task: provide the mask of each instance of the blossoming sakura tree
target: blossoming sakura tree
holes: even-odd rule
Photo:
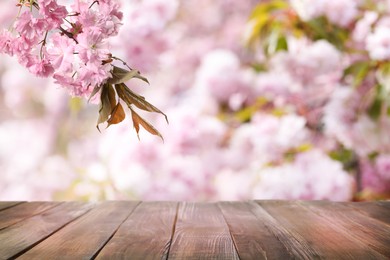
[[[160,110],[149,103],[142,97],[130,90],[124,83],[133,78],[138,78],[144,81],[149,82],[139,72],[128,67],[129,71],[113,65],[113,61],[122,59],[113,56],[109,48],[108,39],[118,34],[119,29],[123,15],[119,10],[119,3],[109,0],[102,0],[90,2],[74,1],[69,10],[63,5],[58,4],[56,0],[20,0],[17,5],[19,12],[14,23],[9,30],[3,31],[0,37],[1,41],[2,52],[12,56],[16,56],[20,64],[24,66],[33,74],[39,77],[53,77],[56,83],[67,89],[73,96],[83,96],[91,98],[99,92],[100,96],[100,106],[98,124],[106,122],[110,125],[119,123],[126,117],[119,99],[123,100],[128,106],[131,111],[132,118],[135,128],[138,134],[140,125],[151,133],[162,137],[158,131],[133,110],[132,105],[144,110],[163,114]],[[123,65],[127,65],[123,60]]]
[[[1,55],[0,68],[0,164],[0,199],[74,199],[211,200],[262,199],[317,199],[340,200],[388,198],[390,193],[390,120],[389,116],[390,40],[390,0],[330,0],[326,1],[230,0],[135,0],[129,1],[57,0],[0,2],[0,22],[11,26],[0,34],[0,52],[14,56]],[[141,125],[151,133],[164,136],[164,143],[152,135],[143,135],[140,142],[130,133],[128,124],[121,123],[100,134],[91,124],[95,107],[76,98],[71,100],[58,89],[59,84],[72,95],[100,102],[98,123],[116,124],[122,121],[126,112],[121,105],[127,105],[137,131]],[[148,117],[156,128],[138,116],[135,108],[152,112],[163,113],[136,92],[148,97],[169,116],[169,127],[163,117]],[[152,85],[144,89],[146,79],[145,74]],[[11,66],[17,60],[22,66]],[[52,77],[52,82],[39,77]],[[25,68],[38,77],[28,75]]]

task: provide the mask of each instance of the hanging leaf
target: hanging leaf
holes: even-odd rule
[[[131,106],[128,107],[130,108],[132,117],[133,125],[137,133],[138,139],[139,137],[139,129],[140,129],[139,125],[140,125],[146,130],[150,133],[158,136],[164,141],[163,137],[162,136],[157,129],[154,128],[151,124],[146,121],[133,110]]]
[[[110,104],[111,108],[110,113],[112,112],[115,107],[117,103],[116,99],[116,95],[114,87],[112,85],[108,85],[107,89],[108,93],[108,97]]]
[[[108,127],[113,124],[117,124],[121,122],[125,119],[125,115],[126,116],[123,108],[121,104],[118,101],[118,103],[114,108],[111,113],[111,115],[108,121],[106,122],[108,123],[107,127]]]
[[[101,85],[97,86],[99,85],[96,85],[90,95],[88,99],[88,102],[98,93],[101,88]]]
[[[109,116],[110,116],[112,110],[110,101],[109,92],[110,92],[109,89],[113,87],[112,86],[107,84],[104,84],[103,87],[102,92],[100,96],[100,101],[99,116],[96,127],[100,132],[99,125],[99,124],[103,123],[107,121]]]
[[[107,84],[107,83],[103,85],[101,95],[101,100],[100,104],[99,115],[96,128],[97,127],[100,132],[99,125],[100,124],[106,122],[111,114],[116,103],[115,96],[115,92],[112,86],[112,85]]]
[[[118,84],[126,82],[131,79],[133,78],[137,78],[142,80],[149,84],[148,80],[145,77],[141,76],[139,71],[135,70],[130,70],[130,71],[114,66],[113,65],[112,76],[113,77],[108,80],[109,85],[110,84]]]
[[[134,111],[132,105],[140,109],[150,112],[156,112],[162,114],[168,123],[168,117],[160,110],[145,100],[143,96],[137,94],[130,90],[124,83],[132,78],[138,78],[148,82],[147,79],[141,76],[138,71],[134,70],[128,71],[114,66],[112,73],[112,78],[108,79],[107,82],[100,87],[95,87],[92,92],[90,99],[101,90],[100,97],[100,102],[99,115],[96,128],[100,131],[99,126],[102,123],[107,122],[107,127],[113,124],[117,124],[121,122],[125,119],[126,115],[122,105],[121,105],[120,100],[124,101],[130,109],[134,127],[137,133],[138,139],[140,126],[150,133],[158,136],[163,140],[164,140],[161,134],[149,123]]]
[[[144,97],[137,94],[130,90],[125,84],[121,83],[122,84],[116,84],[115,87],[119,97],[130,107],[130,105],[134,104],[137,108],[150,112],[156,112],[162,114],[165,118],[168,124],[168,119],[166,115],[160,110],[148,102],[146,101]]]

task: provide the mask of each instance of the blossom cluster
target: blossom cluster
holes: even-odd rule
[[[111,77],[112,67],[110,63],[112,56],[109,46],[109,38],[118,34],[123,14],[119,10],[119,4],[110,0],[88,1],[76,1],[68,8],[54,0],[36,0],[32,1],[20,0],[16,6],[19,8],[19,13],[14,23],[9,30],[3,30],[0,36],[0,51],[11,56],[16,56],[20,64],[24,66],[33,74],[40,77],[53,77],[55,82],[68,89],[72,95],[81,96],[88,96],[95,86],[99,86]]]

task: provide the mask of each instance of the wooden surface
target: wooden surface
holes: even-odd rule
[[[0,259],[390,259],[390,202],[368,202],[278,201],[217,202],[211,203],[114,201],[96,203],[70,202],[0,202]]]

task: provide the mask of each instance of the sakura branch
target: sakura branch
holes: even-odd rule
[[[127,66],[126,62],[112,55],[108,42],[109,38],[117,36],[123,15],[119,10],[119,3],[109,0],[76,0],[69,6],[60,5],[56,0],[19,0],[16,5],[19,11],[14,23],[9,30],[3,30],[0,34],[0,52],[17,58],[19,63],[24,66],[33,74],[39,77],[53,77],[56,83],[67,89],[71,95],[91,98],[100,92],[100,106],[97,127],[102,123],[107,122],[107,127],[112,124],[116,124],[124,120],[125,114],[121,104],[121,100],[128,106],[131,112],[134,127],[138,135],[140,125],[152,134],[162,137],[160,133],[150,124],[139,116],[134,110],[133,106],[143,110],[163,114],[167,118],[164,113],[146,101],[145,98],[133,92],[124,83],[133,78],[138,78],[148,83],[147,79],[141,76],[140,72]],[[129,69],[124,69],[114,65],[113,61],[120,61]]]

